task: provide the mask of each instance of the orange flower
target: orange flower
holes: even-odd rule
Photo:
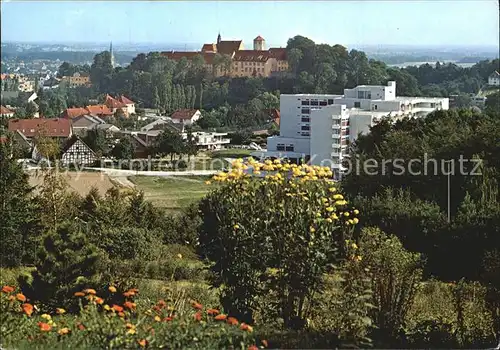
[[[203,307],[203,305],[195,301],[192,302],[192,306],[194,309],[201,310]]]
[[[16,300],[16,297],[14,295],[10,295],[8,298],[8,300],[12,302],[12,301]]]
[[[118,316],[123,318],[125,315],[123,312],[118,312]]]
[[[267,348],[268,346],[268,341],[266,340],[262,340],[261,342],[263,346]]]
[[[219,310],[215,309],[207,309],[207,314],[210,315],[214,315],[214,316],[219,314],[220,313]]]
[[[46,332],[50,331],[52,327],[48,324],[43,322],[38,322],[37,324],[39,327],[40,331],[42,331]]]
[[[252,345],[248,347],[248,350],[258,350],[258,347],[256,345]]]
[[[162,321],[168,322],[173,320],[173,317],[167,317]]]
[[[96,297],[95,300],[96,303],[100,305],[103,304],[104,300],[102,298],[98,297]]]
[[[60,335],[64,335],[69,333],[70,331],[70,329],[66,327],[63,327],[65,328],[60,328],[62,329],[58,330],[58,334]]]
[[[238,323],[239,323],[237,319],[233,317],[228,317],[227,319],[227,323],[231,325],[238,325]]]
[[[227,315],[223,314],[222,314],[215,316],[215,318],[214,319],[219,321],[223,321],[227,319]]]
[[[253,327],[245,323],[241,323],[240,328],[241,330],[251,332],[253,331]]]
[[[124,309],[121,306],[114,304],[112,307],[113,310],[117,312],[123,312]]]
[[[88,288],[90,289],[85,289],[83,292],[87,294],[96,295],[96,293],[95,289],[92,289]]]
[[[74,295],[76,297],[84,297],[85,295],[85,293],[81,292],[75,292]]]
[[[133,289],[129,289],[129,292],[133,292],[134,294],[138,294],[139,292],[140,291],[136,288],[131,288]]]
[[[66,310],[62,308],[56,308],[56,313],[58,314],[62,314],[66,313]]]
[[[136,305],[136,304],[132,302],[131,302],[128,301],[124,302],[123,306],[126,308],[131,309],[129,310],[135,309]]]
[[[31,304],[27,303],[23,304],[22,307],[23,311],[26,315],[31,316],[31,315],[33,312],[33,306]]]
[[[144,339],[142,339],[138,341],[138,343],[141,347],[145,347],[147,345],[147,341]]]
[[[108,290],[112,293],[115,293],[117,291],[116,287],[112,286],[109,286]]]
[[[197,321],[201,321],[202,317],[201,313],[199,310],[196,314],[195,312],[194,319]]]
[[[20,293],[16,294],[17,301],[18,300],[22,302],[25,302],[26,301],[26,297],[21,293]]]
[[[126,328],[128,329],[135,328],[135,325],[134,325],[130,323],[126,323]]]
[[[128,292],[124,292],[123,295],[123,296],[128,297],[134,296],[135,294],[135,293],[131,291],[126,291]]]
[[[157,304],[159,308],[162,308],[166,306],[166,302],[162,299],[160,300],[159,300]]]
[[[4,287],[3,285],[2,292],[6,293],[10,293],[14,291],[15,288],[11,286],[5,285]]]
[[[78,329],[82,331],[86,329],[84,325],[80,323],[79,322],[77,326],[78,328]]]

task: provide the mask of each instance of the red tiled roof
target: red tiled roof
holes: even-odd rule
[[[94,115],[109,115],[109,116],[113,115],[113,113],[106,105],[102,104],[103,105],[92,105],[86,106],[86,110],[87,110],[89,114]]]
[[[38,118],[33,119],[19,119],[9,120],[8,126],[8,130],[12,132],[18,131],[22,133],[25,137],[34,137],[37,133],[42,132],[49,137],[69,137],[71,133],[71,122],[69,119],[59,118],[50,118],[46,119]]]
[[[204,44],[202,47],[201,51],[204,52],[215,52],[217,49],[216,44]]]
[[[232,55],[233,53],[238,51],[242,41],[240,40],[237,41],[220,41],[217,45],[217,52],[223,54]]]
[[[105,105],[110,108],[121,108],[125,107],[125,104],[114,98],[108,94],[107,93],[106,98],[104,104]]]
[[[3,115],[14,114],[14,111],[12,111],[7,108],[3,106],[0,106],[0,114]]]
[[[277,59],[278,60],[287,60],[287,53],[286,48],[269,48],[269,52],[271,56],[272,57]]]
[[[258,36],[253,40],[256,41],[264,41],[265,39],[259,35],[260,36]]]
[[[64,118],[67,118],[72,119],[89,113],[87,109],[78,107],[80,108],[69,108],[64,111],[63,114],[62,114]]]
[[[270,53],[267,51],[253,50],[241,50],[236,52],[233,58],[236,61],[245,61],[266,62],[270,57],[271,59]]]
[[[198,110],[196,109],[180,109],[176,111],[171,115],[172,120],[173,119],[175,119],[184,120],[191,119],[193,116]]]
[[[118,102],[119,101],[124,104],[126,105],[131,104],[135,104],[135,102],[134,102],[128,98],[123,95],[122,95],[118,98]]]

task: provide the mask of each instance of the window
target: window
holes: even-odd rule
[[[330,105],[334,104],[334,100],[332,99],[328,99],[328,105]]]
[[[340,125],[340,120],[336,119],[332,120],[332,125]]]
[[[310,126],[308,125],[303,125],[302,127],[301,125],[301,130],[306,131],[304,130],[309,131],[310,130]]]
[[[301,103],[301,105],[309,105],[310,104],[309,100],[302,100]]]
[[[302,108],[301,111],[302,114],[310,114],[310,109],[308,108]]]
[[[319,104],[321,106],[326,106],[327,105],[327,101],[320,101]]]
[[[334,129],[336,130],[332,130],[332,134],[337,135],[341,134],[340,133],[340,129]]]
[[[354,102],[354,107],[356,108],[360,108],[360,102]]]
[[[374,109],[377,110],[377,105],[374,105]]]
[[[276,146],[277,151],[285,151],[285,145],[283,144],[277,144],[277,148]]]
[[[302,131],[301,136],[310,136],[310,133],[308,132],[303,132]]]
[[[308,117],[302,116],[301,121],[302,122],[310,122],[310,118]]]
[[[286,145],[285,150],[290,152],[294,152],[294,145]]]
[[[318,101],[316,100],[311,100],[311,105],[314,106],[318,106]]]

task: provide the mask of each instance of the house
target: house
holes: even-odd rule
[[[41,118],[36,119],[15,119],[9,120],[8,126],[8,130],[13,133],[18,132],[22,133],[30,141],[37,136],[41,135],[63,141],[72,136],[73,132],[70,120],[61,118],[51,118],[47,119]]]
[[[61,163],[66,166],[71,164],[78,165],[91,165],[96,161],[97,157],[94,151],[80,139],[80,137],[74,135],[66,141],[63,147],[61,154]]]
[[[182,125],[180,128],[178,124],[177,125],[173,123],[173,121],[169,118],[163,117],[161,117],[141,128],[141,132],[146,132],[154,130],[163,130],[168,129],[175,132],[182,132]]]
[[[181,124],[184,126],[187,125],[191,125],[201,117],[201,113],[199,110],[195,109],[181,109],[174,112],[171,116],[172,122],[176,123]]]
[[[500,74],[498,71],[494,71],[488,78],[488,85],[493,86],[500,86]]]
[[[120,130],[119,128],[112,124],[106,123],[100,123],[102,124],[97,124],[92,127],[92,129],[95,129],[100,130],[104,132],[106,138],[109,139],[115,138],[115,136]]]
[[[107,93],[104,103],[113,113],[120,111],[124,114],[123,115],[127,117],[131,115],[131,114],[135,114],[135,103],[126,97],[122,95],[118,98],[114,98],[108,94]]]
[[[61,81],[61,80],[55,77],[50,77],[52,78],[46,79],[44,80],[42,88],[43,90],[54,89],[58,88]]]
[[[99,105],[90,105],[85,107],[89,114],[95,116],[104,117],[102,118],[114,116],[113,115],[114,113],[107,106],[103,104]]]
[[[3,106],[0,106],[0,117],[11,118],[14,116],[14,111],[10,110],[7,108]]]
[[[126,137],[130,139],[132,144],[134,148],[134,158],[138,159],[141,158],[147,158],[149,154],[149,152],[148,143],[139,137],[134,133],[126,132],[122,132],[123,137]]]
[[[87,86],[87,87],[91,85],[90,78],[89,76],[82,76],[80,73],[76,72],[71,76],[63,76],[61,80],[61,81],[67,83],[70,88],[80,87],[83,86]]]
[[[98,125],[106,123],[103,120],[98,117],[95,117],[87,114],[85,115],[81,115],[72,119],[71,119],[73,130],[74,133],[78,135],[82,136],[86,134],[87,130],[91,129]]]
[[[192,134],[196,141],[197,148],[204,150],[216,150],[220,149],[225,148],[226,145],[230,143],[230,139],[227,137],[228,133],[204,132],[193,132]],[[187,139],[187,132],[182,134],[183,139]]]

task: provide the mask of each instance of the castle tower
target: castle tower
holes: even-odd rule
[[[111,58],[111,64],[114,69],[115,66],[115,60],[113,51],[112,42],[110,42],[110,46],[109,50]]]
[[[254,39],[253,44],[254,50],[263,51],[265,50],[265,39],[263,38],[259,35]]]

